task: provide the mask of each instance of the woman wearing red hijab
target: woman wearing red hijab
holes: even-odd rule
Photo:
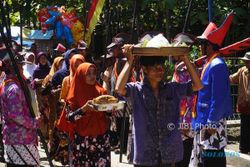
[[[92,99],[101,95],[106,94],[106,90],[96,81],[96,69],[95,65],[88,63],[83,63],[78,67],[74,76],[70,84],[70,90],[69,90],[66,102],[68,103],[68,107],[66,107],[66,114],[68,119],[71,123],[73,125],[69,133],[73,138],[71,149],[72,153],[72,166],[97,166],[110,167],[110,151],[109,136],[107,132],[108,128],[108,120],[104,112],[95,112],[95,111],[91,104],[92,103]]]
[[[50,150],[52,154],[54,157],[54,159],[59,161],[63,164],[61,165],[67,165],[69,161],[68,141],[68,137],[67,136],[64,132],[64,128],[58,127],[60,129],[53,129],[53,133],[50,133],[51,139],[52,139],[49,144],[51,150]],[[70,84],[76,71],[77,67],[81,64],[85,62],[84,56],[80,54],[75,54],[70,60],[70,69],[69,67],[70,73],[71,74],[63,79],[61,91],[60,96],[60,100],[64,103],[66,99],[70,88]],[[66,112],[64,109],[62,113],[58,113],[59,116],[60,114],[60,118],[65,120],[66,118]],[[53,124],[54,126],[54,121]],[[52,136],[53,134],[53,138]]]

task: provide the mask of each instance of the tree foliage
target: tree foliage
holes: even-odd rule
[[[151,31],[153,30],[165,33],[171,40],[176,34],[181,32],[183,27],[187,11],[189,0],[113,0],[109,0],[109,6],[105,6],[103,11],[102,16],[95,33],[98,35],[106,36],[107,32],[112,36],[120,32],[126,32],[130,33],[135,32],[139,35],[147,31]],[[39,9],[48,6],[56,5],[60,6],[63,5],[67,8],[75,8],[77,11],[82,21],[85,22],[85,16],[92,0],[56,0],[52,1],[48,0],[7,0],[10,6],[10,12],[9,10],[12,25],[19,25],[20,23],[19,13],[21,10],[24,25],[35,29],[39,28],[39,25],[36,14]],[[234,10],[236,14],[233,25],[226,39],[226,43],[230,43],[233,41],[237,41],[249,36],[250,32],[250,2],[245,0],[214,0],[213,9],[214,22],[219,26],[225,18],[225,14],[233,10]],[[186,32],[196,35],[200,35],[203,31],[208,23],[207,1],[193,0],[192,8],[190,14]],[[133,20],[134,2],[137,1],[138,5],[137,17],[135,29],[132,31]],[[110,16],[110,25],[107,31],[107,16]]]

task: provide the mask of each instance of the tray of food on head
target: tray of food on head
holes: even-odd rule
[[[132,54],[139,56],[177,56],[184,55],[189,53],[190,49],[188,46],[168,46],[166,47],[158,47],[160,48],[152,47],[134,47],[132,51]]]
[[[108,95],[102,95],[100,96],[99,96],[93,99],[93,104],[94,108],[98,111],[110,111],[110,112],[118,110],[122,110],[124,108],[125,102],[126,101],[120,101],[116,98],[114,96]]]

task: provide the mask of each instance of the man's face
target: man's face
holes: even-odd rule
[[[206,55],[207,52],[206,51],[207,48],[205,44],[201,44],[203,45],[200,45],[200,48],[202,55]]]
[[[163,79],[164,75],[164,73],[165,69],[163,64],[156,64],[152,66],[143,66],[143,70],[146,75],[147,75],[148,79],[154,81],[159,82]]]
[[[114,64],[115,62],[115,57],[110,57],[112,58],[107,58],[106,61],[106,66],[110,66]]]
[[[249,70],[250,68],[250,60],[246,61],[244,61],[245,65]]]
[[[119,57],[118,56],[121,52],[121,48],[120,50],[118,46],[114,46],[112,49],[112,51],[115,57]]]
[[[211,56],[212,53],[214,53],[213,45],[208,42],[205,42],[201,44],[200,47],[202,54],[203,55]]]

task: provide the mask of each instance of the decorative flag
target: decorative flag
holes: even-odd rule
[[[85,35],[85,41],[87,44],[87,46],[89,46],[91,42],[91,36],[96,25],[100,17],[100,15],[102,11],[102,9],[104,5],[105,0],[92,0],[91,3],[90,9],[87,15],[86,28],[87,31]]]
[[[250,48],[250,37],[247,38],[243,40],[230,45],[220,49],[219,52],[224,55],[234,54],[234,53]]]

